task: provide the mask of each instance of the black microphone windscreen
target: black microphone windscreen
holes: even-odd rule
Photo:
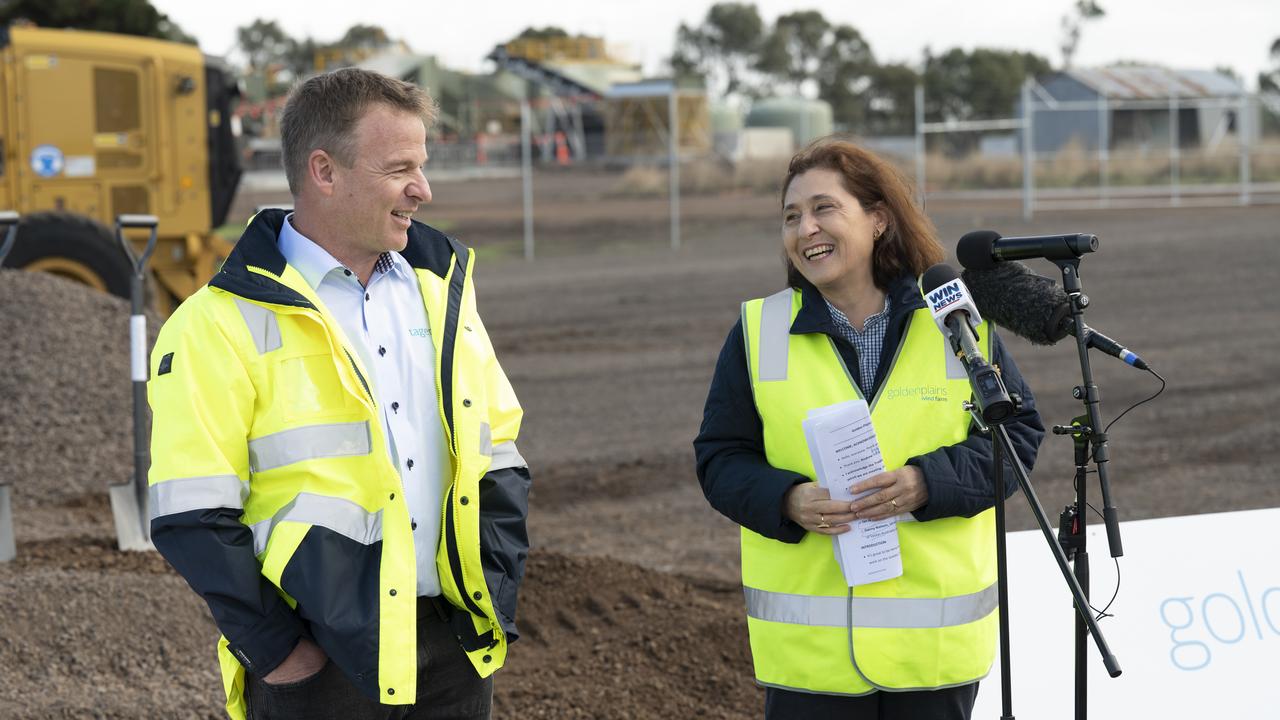
[[[980,230],[967,233],[959,241],[956,248],[957,259],[964,268],[972,270],[983,270],[992,268],[999,264],[993,257],[992,251],[995,242],[1001,239],[1001,235],[995,231],[987,230]]]
[[[922,290],[926,293],[933,291],[939,287],[960,277],[956,270],[946,263],[939,263],[930,267],[923,273],[921,281]]]
[[[1053,280],[1036,274],[1022,262],[998,262],[993,268],[983,270],[965,269],[962,278],[982,316],[1035,344],[1052,345],[1069,334],[1069,300],[1065,293]]]

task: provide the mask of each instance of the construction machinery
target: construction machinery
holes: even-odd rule
[[[157,244],[149,268],[148,293],[152,307],[163,314],[207,282],[231,247],[211,231],[225,223],[241,174],[233,104],[240,93],[234,77],[218,59],[203,55],[195,46],[141,37],[82,31],[15,27],[0,30],[0,209],[17,210],[23,218],[5,266],[53,273],[128,299],[134,267],[110,230],[119,215],[153,215],[158,219]]]

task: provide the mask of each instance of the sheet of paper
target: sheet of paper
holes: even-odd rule
[[[828,489],[832,498],[851,502],[868,493],[861,493],[855,497],[850,489],[859,482],[882,472],[884,467],[866,401],[854,400],[813,410],[802,423],[819,485]],[[856,520],[851,523],[851,531],[832,538],[837,562],[849,586],[868,584],[901,576],[902,569],[897,527],[898,518],[894,516],[880,521]]]

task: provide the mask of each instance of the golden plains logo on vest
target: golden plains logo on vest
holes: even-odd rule
[[[903,387],[894,387],[886,389],[886,399],[895,400],[901,399],[910,400],[916,400],[924,402],[945,402],[949,400],[947,387],[943,385],[916,385]]]

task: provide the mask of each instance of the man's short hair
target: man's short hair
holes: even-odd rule
[[[343,68],[312,77],[297,85],[290,94],[282,113],[280,121],[283,163],[291,192],[297,196],[310,154],[318,148],[326,151],[345,167],[351,167],[355,160],[354,131],[359,120],[374,103],[382,104],[394,110],[415,115],[421,118],[426,128],[430,129],[436,118],[436,105],[428,94],[418,86],[371,71],[354,68]]]

